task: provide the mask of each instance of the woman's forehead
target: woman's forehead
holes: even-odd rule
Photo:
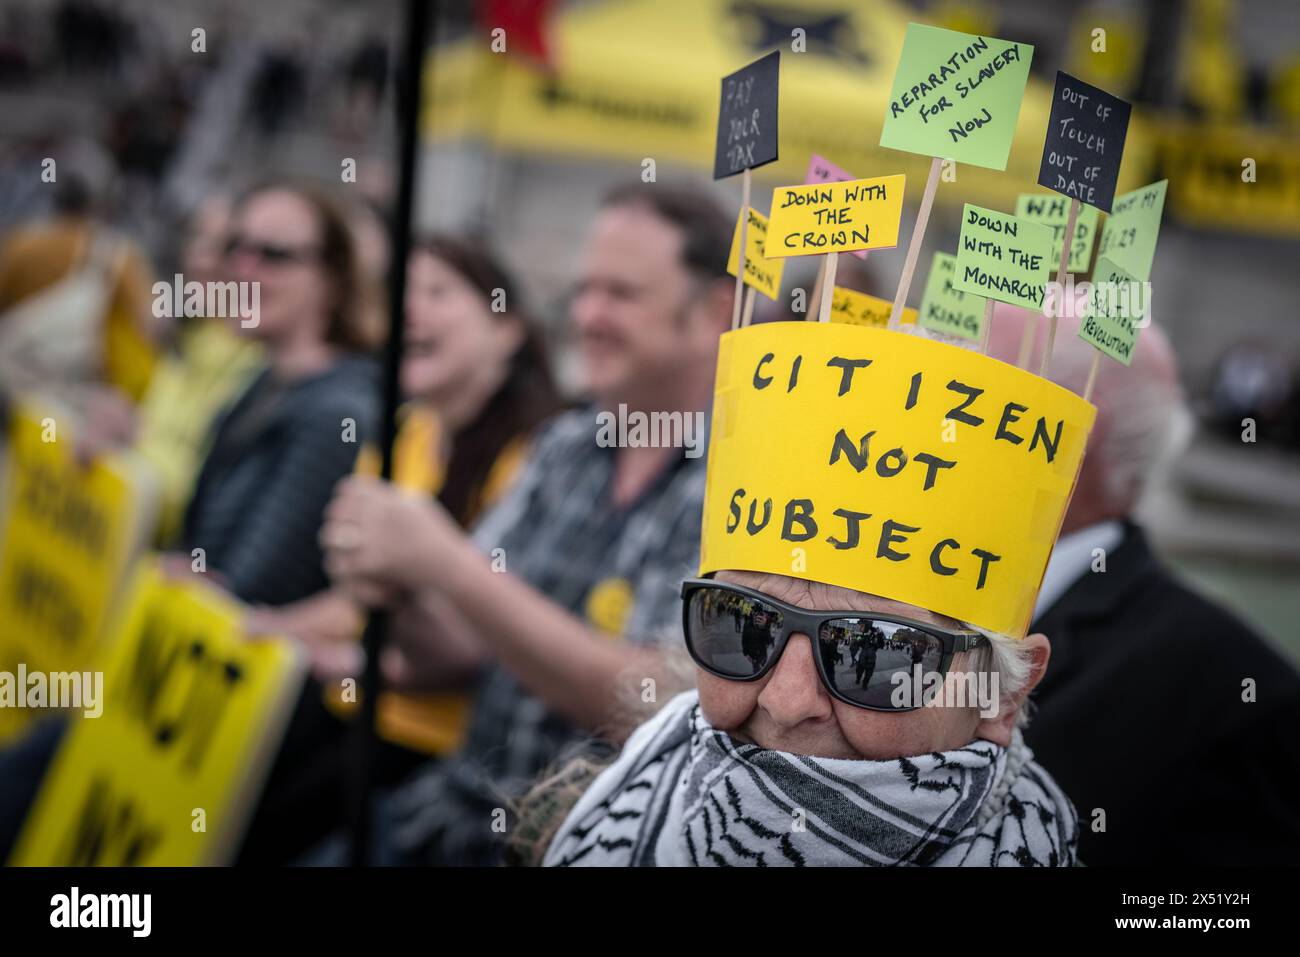
[[[316,241],[320,230],[320,223],[316,212],[308,200],[286,189],[272,188],[249,195],[235,210],[235,216],[238,226],[245,231],[257,231],[257,238],[308,243]]]
[[[839,586],[782,575],[734,570],[717,572],[717,579],[754,589],[786,603],[810,610],[851,610],[878,613],[910,618],[950,630],[962,630],[961,623],[951,618],[914,605]]]

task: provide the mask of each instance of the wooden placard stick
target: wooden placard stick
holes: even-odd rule
[[[1066,224],[1061,257],[1056,276],[1056,284],[1061,293],[1059,297],[1058,306],[1049,320],[1045,346],[1039,373],[1040,377],[1047,378],[1050,366],[1059,314],[1067,308],[1063,294],[1066,275],[1068,268],[1073,237],[1080,209],[1080,200],[1072,198]],[[1021,353],[1026,352],[1022,335]],[[1026,322],[1026,330],[1033,328]],[[1067,307],[1073,309],[1073,302]]]
[[[826,255],[826,262],[825,273],[820,291],[821,295],[818,320],[822,322],[829,322],[833,301],[833,292],[837,268],[838,252],[831,252]]]
[[[829,255],[818,257],[820,261],[815,281],[812,288],[806,317],[810,318],[819,314],[819,310],[821,299],[822,288],[827,267]]]
[[[987,297],[985,307],[983,325],[980,347],[980,353],[987,355],[990,338],[993,319],[995,300]]]
[[[1085,401],[1091,401],[1097,378],[1102,357],[1102,352],[1099,350],[1095,350],[1085,387],[1083,397]]]
[[[751,170],[747,167],[743,170],[742,179],[741,227],[739,238],[737,272],[733,303],[732,330],[740,328],[746,257],[747,229],[749,214],[751,190]]]
[[[754,309],[755,299],[755,289],[751,286],[746,286],[744,293],[744,302],[741,321],[741,327],[748,327],[751,323]]]
[[[899,326],[914,272],[939,181],[942,161],[940,157],[933,157],[906,258],[887,327],[895,330]]]
[[[1026,314],[1016,364],[1018,368],[1027,369],[1031,360],[1037,325],[1036,315]]]

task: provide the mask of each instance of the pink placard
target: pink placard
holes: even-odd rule
[[[853,175],[817,154],[811,154],[804,185],[828,182],[846,182],[856,179]],[[858,250],[850,253],[863,261],[867,258],[868,250]]]

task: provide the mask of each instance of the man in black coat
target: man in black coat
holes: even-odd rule
[[[1081,820],[1080,859],[1087,865],[1221,865],[1295,864],[1300,858],[1300,681],[1293,667],[1237,618],[1179,583],[1153,553],[1141,528],[1125,521],[1121,543],[1106,556],[1105,573],[1086,572],[1037,618],[1032,629],[1048,635],[1053,649],[1047,673],[1034,694],[1039,707],[1025,735],[1037,757],[1076,804]]]
[[[1179,582],[1155,555],[1142,529],[1129,517],[1149,481],[1159,495],[1158,472],[1183,446],[1191,429],[1169,344],[1157,326],[1142,329],[1131,367],[1103,358],[1094,394],[1098,416],[1072,501],[1045,576],[1032,629],[1048,635],[1052,650],[1048,669],[1034,696],[1037,707],[1025,736],[1036,755],[1074,802],[1081,818],[1080,861],[1090,866],[1293,864],[1300,860],[1300,673],[1249,626]],[[1082,393],[1093,353],[1064,319],[1053,352],[1051,378]],[[999,309],[989,353],[1015,361],[1022,322]]]

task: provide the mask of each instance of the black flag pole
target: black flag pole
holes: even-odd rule
[[[404,305],[411,222],[414,202],[423,65],[434,0],[405,0],[405,45],[397,73],[396,103],[400,141],[398,160],[398,189],[391,221],[391,255],[389,283],[389,328],[385,361],[381,445],[382,452],[381,477],[391,481],[400,397],[400,370],[404,347]],[[363,639],[365,658],[360,712],[351,730],[350,825],[351,838],[350,861],[353,866],[365,866],[370,857],[371,796],[376,735],[375,724],[381,679],[379,664],[388,624],[388,614],[382,609],[370,609]]]

